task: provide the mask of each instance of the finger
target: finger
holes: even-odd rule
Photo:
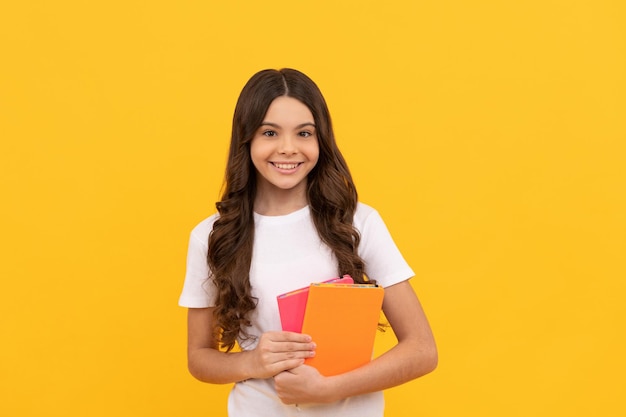
[[[288,359],[275,364],[276,368],[276,370],[275,374],[288,371],[294,368],[300,367],[301,366],[305,363],[305,359],[301,358],[297,358],[299,359]]]
[[[281,373],[300,366],[304,365],[304,359],[288,359],[290,360],[285,360],[277,362],[271,363],[273,364],[267,366],[267,373],[265,377],[274,377]]]
[[[265,355],[264,362],[271,366],[278,366],[282,369],[290,369],[296,366],[302,365],[307,358],[311,358],[315,355],[315,351],[289,351],[285,352],[275,353]]]
[[[279,366],[281,370],[291,367],[301,365],[305,359],[315,356],[315,352],[314,347],[309,344],[305,344],[309,346],[302,347],[301,344],[279,343],[272,343],[259,348],[259,359],[268,366]]]
[[[278,342],[260,343],[257,349],[261,354],[280,357],[284,356],[288,358],[301,357],[309,357],[314,355],[317,346],[313,343]]]
[[[301,343],[307,343],[313,341],[310,335],[293,332],[280,331],[278,332],[268,332],[263,335],[266,336],[272,341],[278,342],[287,341]]]
[[[266,334],[259,342],[258,349],[264,352],[273,353],[307,351],[315,351],[317,346],[314,342],[310,341],[310,338],[302,338],[300,337],[293,341],[293,337],[277,334]],[[292,335],[303,336],[298,334],[292,333]]]
[[[316,349],[316,344],[312,342],[302,343],[304,342],[279,342],[274,345],[282,352],[314,352]]]

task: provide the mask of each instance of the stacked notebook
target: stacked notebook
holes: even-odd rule
[[[317,345],[315,357],[307,359],[305,363],[316,368],[323,375],[332,376],[358,368],[371,360],[376,332],[378,326],[384,293],[383,288],[372,285],[354,284],[353,278],[346,276],[322,283],[318,283],[278,296],[277,299],[283,330],[309,334]]]

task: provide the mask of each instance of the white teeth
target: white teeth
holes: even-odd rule
[[[297,167],[298,165],[297,163],[291,164],[278,163],[274,163],[274,167],[275,166],[280,169],[293,169]]]

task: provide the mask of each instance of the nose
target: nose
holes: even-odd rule
[[[294,154],[298,152],[297,147],[296,139],[291,136],[293,135],[282,135],[281,140],[280,138],[278,152],[281,154]]]

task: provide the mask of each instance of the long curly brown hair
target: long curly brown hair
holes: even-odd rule
[[[217,324],[216,331],[221,347],[229,351],[233,348],[238,337],[245,339],[251,338],[246,329],[251,323],[248,315],[256,308],[256,300],[252,293],[249,276],[252,254],[254,234],[253,204],[256,196],[256,172],[250,157],[250,142],[263,121],[268,108],[274,99],[281,96],[288,96],[303,102],[313,114],[319,146],[319,160],[308,176],[307,196],[313,222],[322,241],[331,248],[338,262],[337,277],[349,273],[356,282],[363,283],[368,280],[364,275],[364,263],[358,254],[360,235],[353,225],[353,218],[357,205],[357,192],[347,165],[336,143],[328,107],[320,90],[308,76],[294,69],[261,70],[253,76],[243,88],[235,108],[230,146],[222,197],[216,204],[219,214],[209,238],[207,259],[217,291],[215,314]]]

